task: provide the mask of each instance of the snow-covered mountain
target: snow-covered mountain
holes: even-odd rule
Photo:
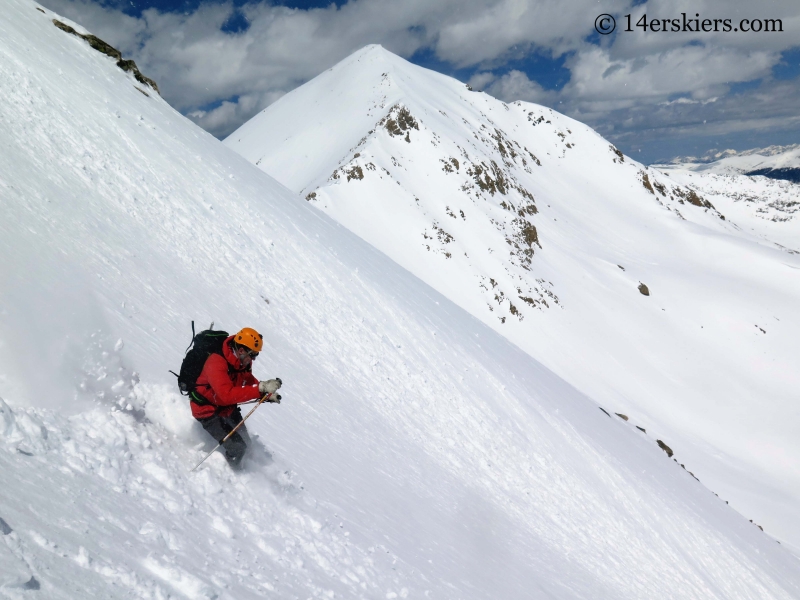
[[[800,144],[782,146],[772,146],[741,151],[728,150],[720,152],[710,152],[700,158],[694,157],[677,157],[665,165],[653,165],[660,168],[677,168],[705,173],[724,174],[741,174],[755,176],[759,175],[774,179],[791,181],[800,184]]]
[[[704,483],[774,535],[800,549],[800,412],[797,407],[800,319],[800,257],[784,248],[800,248],[795,238],[771,241],[732,222],[725,211],[683,181],[629,159],[588,127],[547,108],[523,102],[504,104],[455,80],[411,64],[379,47],[370,45],[276,102],[226,139],[226,144],[344,225],[601,404],[661,438]]]
[[[800,252],[800,188],[800,184],[785,180],[742,174],[730,169],[724,169],[719,172],[708,170],[687,169],[682,165],[653,165],[674,181],[694,191],[708,200],[743,230],[766,241],[778,244],[791,252]]]
[[[11,598],[204,598],[209,599],[300,598],[798,598],[800,582],[797,559],[666,457],[651,435],[601,411],[587,397],[385,256],[196,127],[83,40],[53,26],[55,15],[27,0],[5,0],[0,28],[0,294],[0,596]],[[254,366],[258,376],[282,376],[284,403],[261,408],[247,424],[258,440],[242,474],[233,474],[218,454],[193,475],[187,471],[211,447],[166,370],[180,364],[191,318],[232,329],[248,324],[265,333],[270,345]]]
[[[675,181],[692,189],[705,197],[744,230],[795,251],[800,250],[800,221],[797,217],[800,212],[800,145],[774,146],[741,152],[729,151],[708,154],[700,159],[690,157],[652,166],[668,175]]]

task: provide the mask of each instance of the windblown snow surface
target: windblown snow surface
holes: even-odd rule
[[[593,402],[518,348],[176,113],[81,39],[53,27],[53,14],[26,0],[5,0],[0,28],[0,255],[0,477],[0,596],[11,598],[553,598],[770,598],[791,599],[800,596],[798,560],[678,466],[633,424],[603,414]],[[181,361],[191,319],[230,329],[251,325],[265,333],[270,345],[255,364],[258,376],[282,376],[284,402],[260,408],[247,424],[257,440],[242,473],[232,473],[218,453],[192,475],[188,471],[211,447],[167,372]]]
[[[800,343],[800,235],[795,222],[765,222],[730,195],[741,187],[712,192],[631,160],[587,126],[547,108],[523,102],[504,104],[455,80],[411,64],[376,45],[362,49],[266,109],[227,138],[227,144],[571,383],[611,413],[620,412],[673,450],[678,461],[750,519],[800,552]],[[797,202],[797,185],[773,181],[776,198],[771,211],[785,215]]]

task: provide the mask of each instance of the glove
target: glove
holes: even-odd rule
[[[280,404],[281,398],[282,398],[280,394],[276,394],[272,396],[271,396],[269,400],[267,402]]]
[[[259,382],[258,389],[261,394],[273,394],[282,386],[282,382],[279,378]]]

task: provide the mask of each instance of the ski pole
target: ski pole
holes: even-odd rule
[[[244,423],[263,402],[268,401],[273,394],[269,393],[260,398],[258,402],[248,414],[220,441],[218,445],[201,460],[190,472],[193,472],[200,466],[241,427]]]
[[[257,403],[261,400],[259,399],[256,399],[252,400],[240,403],[239,406],[247,405]],[[280,403],[280,401],[282,397],[278,394],[277,393],[274,400],[269,400],[269,402],[276,403]]]

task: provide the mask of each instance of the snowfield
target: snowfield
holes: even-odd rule
[[[547,108],[524,102],[506,104],[448,77],[411,64],[377,45],[362,49],[273,104],[234,132],[225,143],[541,362],[611,412],[619,412],[667,444],[698,479],[771,534],[800,551],[800,415],[800,349],[800,231],[793,217],[798,187],[794,184],[743,177],[727,181],[725,190],[696,182],[699,177],[651,169],[625,156],[589,127]],[[788,218],[764,221],[760,211]]]
[[[707,489],[659,448],[652,433],[598,409],[598,405],[539,361],[188,121],[84,41],[53,26],[54,15],[27,0],[6,0],[0,27],[0,256],[0,562],[0,598],[195,598],[602,598],[791,599],[800,597],[798,558]],[[283,404],[261,407],[248,423],[254,442],[243,473],[234,474],[217,454],[192,475],[188,470],[212,447],[167,370],[179,367],[192,319],[231,330],[250,325],[265,334],[270,346],[255,363],[257,377],[283,377]],[[702,208],[700,219],[720,220]]]

